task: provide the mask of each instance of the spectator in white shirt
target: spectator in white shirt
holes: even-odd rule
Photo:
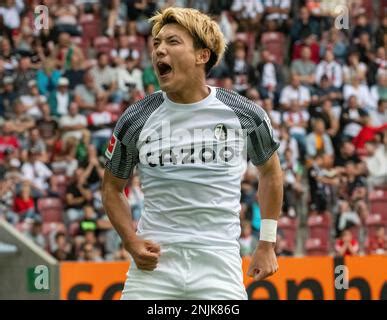
[[[71,137],[73,137],[79,141],[82,138],[83,132],[87,127],[87,119],[85,115],[79,114],[79,108],[76,102],[71,102],[69,109],[69,114],[62,116],[59,122],[59,126],[63,133],[62,135],[62,139],[65,140]]]
[[[300,78],[298,74],[293,73],[291,76],[291,84],[286,86],[281,93],[280,99],[280,103],[284,110],[289,110],[291,102],[292,101],[296,100],[302,109],[304,109],[308,107],[310,103],[311,99],[310,92],[306,87],[301,85]]]
[[[291,1],[289,0],[264,0],[265,13],[266,13],[265,19],[270,20],[274,20],[287,21],[289,17],[289,14],[291,5]]]
[[[387,123],[387,100],[379,100],[378,103],[377,109],[370,112],[371,124],[373,127],[377,127],[382,126],[382,125]]]
[[[343,73],[341,65],[337,63],[334,59],[334,55],[332,51],[333,50],[327,50],[325,54],[324,59],[317,65],[316,72],[316,83],[319,84],[321,79],[323,75],[325,75],[329,78],[332,83],[336,88],[340,88],[342,86],[343,82]]]
[[[373,101],[373,105],[375,105],[376,106],[379,100],[387,100],[387,68],[385,69],[380,69],[377,74],[377,84],[373,85],[370,90],[370,93]]]
[[[109,67],[109,58],[107,54],[101,51],[97,56],[97,65],[90,70],[90,74],[94,79],[95,84],[98,90],[99,91],[103,91],[110,97],[116,92],[117,88],[116,73],[113,68]],[[118,100],[114,102],[119,102]]]
[[[117,69],[117,77],[118,87],[121,93],[127,96],[125,100],[129,100],[132,90],[139,90],[142,94],[144,90],[142,78],[143,74],[142,70],[136,67],[136,60],[129,56],[126,60],[126,64],[122,66]]]
[[[3,2],[5,2],[5,6],[1,6],[0,9],[0,15],[2,16],[4,23],[4,25],[10,29],[16,29],[20,27],[20,15],[24,8],[24,1],[22,0],[7,0]]]
[[[360,59],[359,54],[358,52],[353,52],[348,55],[348,64],[343,67],[343,79],[344,83],[349,84],[351,84],[354,78],[357,77],[360,81],[361,83],[365,84],[366,82],[367,65],[359,60]]]
[[[239,20],[240,19],[250,19],[254,22],[259,22],[260,19],[264,10],[262,3],[260,0],[234,0],[231,7],[231,11],[235,13],[235,17]]]
[[[28,180],[34,188],[38,190],[42,195],[46,195],[49,187],[48,180],[52,176],[52,172],[42,161],[38,160],[40,154],[39,150],[32,148],[29,153],[29,161],[24,163],[21,168],[21,171],[23,175],[24,179]]]
[[[308,123],[310,117],[308,112],[300,106],[298,100],[292,100],[290,104],[290,109],[283,114],[283,120],[289,129],[289,132],[292,137],[296,139],[300,150],[300,155],[302,159],[305,155],[306,149],[306,130]]]
[[[362,108],[369,109],[376,109],[376,105],[374,105],[374,101],[371,96],[369,89],[367,85],[360,82],[362,78],[356,76],[352,78],[352,83],[350,84],[345,84],[343,90],[343,97],[346,103],[351,96],[356,96],[358,102]]]

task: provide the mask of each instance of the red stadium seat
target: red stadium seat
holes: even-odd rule
[[[381,226],[383,226],[387,227],[387,222],[383,220],[383,217],[379,214],[371,214],[367,217],[366,222],[367,237],[374,237],[377,229]]]
[[[42,218],[43,222],[63,222],[63,205],[61,199],[52,197],[45,197],[47,198],[42,198],[38,199],[37,204],[37,208]]]
[[[308,217],[307,224],[309,233],[309,237],[314,238],[319,238],[323,240],[323,241],[328,239],[330,238],[331,224],[331,218],[329,213],[324,213],[326,214],[313,214]]]
[[[305,243],[305,248],[307,255],[314,256],[321,256],[328,255],[329,253],[329,242],[325,241],[323,241],[319,238],[308,238]]]
[[[95,38],[101,34],[100,30],[101,26],[101,24],[99,20],[92,14],[85,14],[81,16],[80,17],[79,22],[81,26],[82,30],[82,41],[88,44]]]
[[[298,220],[293,218],[290,218],[286,216],[281,216],[278,221],[278,227],[282,232],[283,233],[286,244],[286,250],[287,250],[294,253],[295,251],[297,238]]]
[[[105,36],[99,36],[94,39],[93,44],[96,51],[97,52],[102,52],[106,53],[110,55],[110,53],[114,48],[114,43],[113,39],[110,38]]]

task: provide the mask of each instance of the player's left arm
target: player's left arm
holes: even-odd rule
[[[279,217],[281,209],[283,197],[283,177],[278,154],[274,153],[264,164],[257,166],[259,174],[258,199],[261,211],[261,227],[260,240],[254,253],[248,271],[248,275],[255,278],[257,280],[261,280],[275,273],[278,269],[278,265],[275,250],[276,235],[277,221]]]

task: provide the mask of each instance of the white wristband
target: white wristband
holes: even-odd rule
[[[276,241],[277,227],[277,221],[272,219],[262,219],[261,221],[260,234],[260,240],[263,241],[271,242],[275,243]]]

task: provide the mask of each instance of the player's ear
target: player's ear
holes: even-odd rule
[[[203,48],[205,49],[201,49],[197,50],[196,61],[197,64],[206,64],[210,59],[211,51],[207,48]]]

